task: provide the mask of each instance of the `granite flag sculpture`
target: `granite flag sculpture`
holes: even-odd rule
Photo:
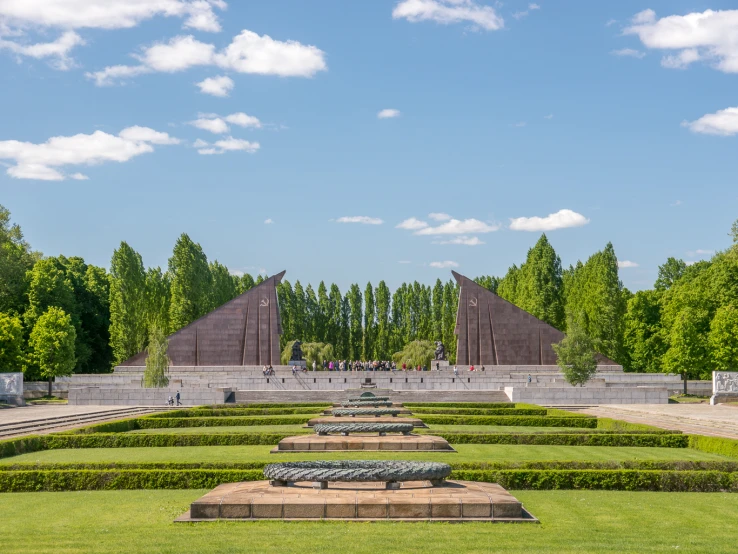
[[[168,352],[172,366],[259,366],[280,364],[280,337],[282,329],[276,288],[286,271],[282,271],[184,327],[168,337],[169,347]],[[145,350],[120,364],[124,366],[141,366],[145,364],[146,354]]]
[[[452,271],[454,277],[460,287],[458,308],[455,329],[457,337],[457,365],[555,365],[558,359],[551,345],[561,341],[566,336],[562,332],[502,298],[464,276]],[[598,363],[604,365],[615,365],[612,361],[598,354]]]

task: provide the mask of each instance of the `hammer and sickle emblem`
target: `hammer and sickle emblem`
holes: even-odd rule
[[[469,301],[469,306],[476,307],[477,305],[477,298],[475,297],[471,297]]]
[[[265,297],[261,299],[260,304],[261,307],[265,307],[269,306],[269,299]]]

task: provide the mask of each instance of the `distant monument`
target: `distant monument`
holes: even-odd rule
[[[282,330],[276,288],[286,272],[282,271],[219,307],[169,336],[168,352],[172,366],[249,366],[280,365],[280,337]],[[144,351],[119,364],[123,366],[143,366],[147,355]]]
[[[442,361],[446,360],[445,349],[443,342],[439,341],[435,341],[436,349],[434,355],[434,360],[438,361]]]
[[[738,372],[713,371],[713,392],[709,403],[713,405],[726,402],[733,402],[738,400]]]
[[[552,346],[564,338],[565,334],[464,276],[452,271],[453,275],[460,287],[458,307],[455,330],[458,340],[456,361],[458,365],[556,365],[557,357]],[[615,365],[615,363],[598,354],[598,364]]]

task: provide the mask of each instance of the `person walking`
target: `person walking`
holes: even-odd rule
[[[458,369],[456,365],[454,365],[454,367],[453,372],[455,376],[458,376]]]
[[[178,390],[176,393],[176,405],[179,406],[181,405],[180,398],[181,398],[180,393]]]

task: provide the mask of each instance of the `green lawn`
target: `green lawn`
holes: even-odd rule
[[[338,551],[355,553],[400,552],[446,553],[451,552],[500,552],[611,553],[689,552],[732,553],[736,551],[735,530],[738,526],[738,495],[715,493],[677,493],[570,491],[511,491],[543,523],[514,525],[475,523],[466,524],[309,522],[305,523],[262,522],[220,522],[176,525],[172,520],[186,510],[191,502],[208,491],[178,490],[55,493],[20,493],[0,495],[0,540],[4,552],[42,553],[110,552],[156,552],[177,554],[195,552],[321,553]]]
[[[396,453],[328,453],[324,452],[292,454],[270,454],[271,446],[222,446],[188,447],[124,448],[67,449],[43,451],[1,459],[2,464],[25,462],[168,462],[227,462],[278,461],[324,459],[397,459],[435,461],[449,460],[454,462],[475,461],[555,460],[559,461],[580,460],[729,460],[725,457],[689,449],[632,447],[549,446],[507,445],[473,445],[455,445],[457,453],[442,452]]]
[[[312,429],[304,427],[304,424],[293,424],[291,425],[270,425],[248,426],[197,427],[171,428],[143,429],[131,431],[127,433],[144,434],[230,434],[253,433],[280,433],[309,434],[315,433]]]

